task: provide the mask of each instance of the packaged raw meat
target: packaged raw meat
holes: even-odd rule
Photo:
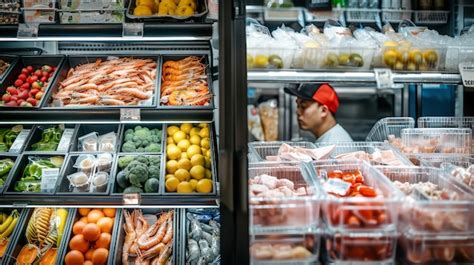
[[[274,141],[272,142],[252,142],[248,144],[249,148],[249,152],[256,156],[259,161],[275,160],[278,155],[282,150],[282,146],[289,146],[295,148],[311,149],[315,149],[317,147],[313,143],[309,142],[282,141]]]
[[[251,239],[250,248],[250,256],[253,264],[258,264],[262,263],[267,264],[273,264],[283,262],[296,262],[304,264],[312,264],[316,262],[319,254],[320,240],[319,235],[311,234],[306,235],[274,235],[256,236]]]
[[[401,151],[408,154],[429,153],[446,153],[467,154],[471,154],[472,130],[470,129],[435,128],[419,128],[417,129],[403,129],[401,133],[402,144]]]

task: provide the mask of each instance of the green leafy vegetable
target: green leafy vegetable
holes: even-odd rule
[[[57,127],[52,127],[44,130],[43,130],[40,141],[32,145],[32,150],[35,151],[56,151],[56,150],[61,139],[61,138],[63,131],[61,128]]]

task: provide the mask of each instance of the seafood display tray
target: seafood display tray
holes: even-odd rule
[[[194,20],[199,20],[203,18],[208,12],[207,0],[196,0],[199,12],[199,13],[191,16],[187,16],[165,15],[161,15],[141,16],[137,16],[133,15],[133,11],[136,6],[136,0],[130,0],[126,14],[127,18],[138,21],[148,22],[155,21],[171,21]]]
[[[218,180],[217,175],[217,171],[216,167],[218,162],[215,155],[216,141],[215,143],[214,129],[212,124],[209,124],[210,141],[211,163],[211,168],[212,178],[211,178],[213,185],[211,193],[196,193],[198,192],[190,193],[186,193],[166,192],[165,187],[166,165],[167,160],[166,153],[167,143],[166,145],[167,133],[167,126],[171,125],[173,124],[168,124],[163,127],[163,131],[164,135],[163,137],[162,154],[163,152],[161,168],[160,189],[161,194],[167,196],[178,196],[183,195],[198,196],[217,195],[217,186],[218,188],[217,182]]]
[[[0,85],[0,94],[4,94],[7,88],[12,85],[21,73],[22,69],[23,68],[29,65],[33,66],[34,68],[38,68],[46,64],[52,66],[56,67],[55,73],[53,75],[51,80],[48,85],[45,89],[45,93],[42,97],[38,102],[36,106],[31,108],[37,109],[41,107],[44,103],[48,93],[52,87],[52,83],[54,82],[58,75],[58,70],[62,65],[64,61],[65,56],[61,55],[46,55],[42,56],[21,56],[18,60],[16,64],[12,67],[7,76],[4,77],[3,81]],[[24,107],[16,107],[0,106],[0,109],[12,108],[19,109]]]
[[[6,55],[2,55],[1,54],[0,59],[10,64],[6,70],[2,73],[0,75],[0,83],[3,83],[4,80],[9,74],[16,65],[19,59],[19,57],[17,56]],[[21,69],[20,70],[21,72]]]
[[[215,109],[214,100],[214,95],[213,83],[211,75],[211,61],[208,54],[203,53],[201,54],[197,54],[175,55],[162,55],[162,62],[159,69],[160,69],[159,73],[160,73],[158,80],[159,93],[158,96],[158,109],[174,109],[178,110],[187,109],[191,110],[196,109]],[[211,99],[208,106],[173,106],[161,105],[161,91],[162,77],[161,79],[163,68],[163,63],[169,60],[180,60],[190,56],[203,57],[204,63],[206,66],[206,70],[205,68],[206,73],[209,92],[211,96]]]
[[[316,147],[313,143],[309,142],[302,142],[280,141],[271,141],[269,142],[251,142],[248,144],[249,152],[251,155],[259,161],[266,161],[266,156],[276,156],[278,153],[278,151],[282,144],[287,144],[293,147],[297,147],[314,149]]]
[[[111,57],[117,57],[122,58],[122,57],[145,58],[151,58],[156,59],[157,66],[156,71],[155,89],[152,98],[152,105],[121,105],[117,106],[103,105],[95,105],[73,106],[52,106],[52,95],[59,91],[60,84],[67,76],[70,69],[81,64],[94,62],[98,59],[106,60],[111,56],[103,55],[91,55],[83,56],[75,55],[66,57],[63,64],[50,85],[50,89],[46,92],[45,96],[48,100],[44,100],[40,106],[44,109],[87,109],[120,108],[155,108],[157,105],[159,90],[159,81],[160,79],[158,75],[160,72],[159,67],[161,64],[161,57],[154,55],[142,55],[138,54],[130,55],[117,55],[115,54]]]

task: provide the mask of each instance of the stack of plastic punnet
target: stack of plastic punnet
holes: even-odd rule
[[[321,205],[324,234],[324,246],[321,260],[326,264],[394,264],[397,239],[398,206],[403,198],[403,194],[378,170],[365,161],[357,160],[323,160],[304,165],[306,178],[315,178],[323,193],[323,201]]]
[[[406,195],[405,200],[399,207],[399,229],[400,237],[398,243],[398,259],[403,264],[472,264],[474,260],[474,195],[473,191],[439,169],[432,167],[379,167],[380,171],[393,182],[396,187]]]
[[[302,172],[302,165],[298,162],[260,162],[249,164],[249,178],[250,254],[251,264],[316,264],[318,261],[320,245],[319,222],[319,217],[321,198],[321,192],[313,179],[305,178]]]
[[[248,144],[249,153],[259,161],[270,161],[277,156],[280,148],[284,143],[292,147],[296,147],[312,149],[317,148],[313,143],[301,141],[302,142],[280,141],[272,141],[270,142],[252,142]]]
[[[403,129],[401,133],[401,146],[399,147],[403,153],[410,154],[430,154],[434,153],[453,154],[464,154],[468,155],[471,153],[472,135],[472,129],[450,128],[418,128],[416,129]]]

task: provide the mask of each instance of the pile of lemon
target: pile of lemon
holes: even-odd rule
[[[167,127],[167,138],[166,155],[167,159],[166,166],[165,187],[167,192],[188,193],[196,192],[201,193],[208,193],[212,192],[213,187],[211,167],[210,132],[207,124],[203,124],[195,125],[187,123],[177,126],[174,125]]]
[[[141,16],[164,15],[189,16],[191,16],[195,14],[197,7],[196,0],[136,0],[136,6],[133,12],[134,16]]]

